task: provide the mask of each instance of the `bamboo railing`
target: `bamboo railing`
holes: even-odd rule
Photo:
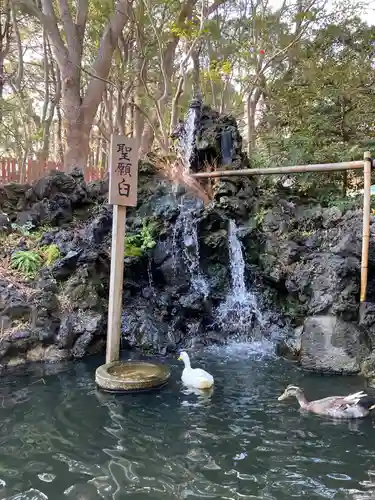
[[[279,167],[231,170],[219,170],[206,172],[193,173],[189,175],[194,178],[215,178],[219,177],[242,176],[268,175],[277,174],[281,175],[286,174],[293,174],[311,172],[321,172],[336,171],[362,169],[364,165],[364,160],[354,161],[339,163],[316,164]]]
[[[197,179],[243,176],[297,174],[311,172],[327,172],[363,169],[364,185],[363,212],[362,245],[360,301],[362,305],[366,300],[368,276],[368,256],[370,236],[370,211],[371,189],[371,172],[373,165],[370,152],[364,152],[364,160],[336,163],[301,165],[278,167],[231,170],[219,170],[207,172],[191,173],[191,177]]]

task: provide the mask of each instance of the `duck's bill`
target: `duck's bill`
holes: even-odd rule
[[[282,400],[286,399],[287,395],[284,391],[284,393],[278,397],[278,401],[282,401]]]
[[[178,356],[177,360],[181,361],[182,360],[181,356]]]

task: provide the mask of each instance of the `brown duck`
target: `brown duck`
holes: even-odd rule
[[[278,397],[279,401],[295,396],[298,401],[301,408],[307,411],[317,414],[326,415],[335,418],[362,418],[368,416],[371,411],[375,409],[375,398],[369,396],[362,391],[344,396],[333,396],[309,402],[305,397],[303,389],[294,385],[288,385],[283,394]]]

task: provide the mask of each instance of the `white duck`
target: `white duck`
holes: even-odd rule
[[[200,368],[191,368],[190,360],[188,354],[184,351],[182,351],[178,359],[179,360],[183,361],[185,366],[181,378],[182,382],[188,387],[199,389],[208,389],[212,387],[214,383],[214,379],[212,375]]]

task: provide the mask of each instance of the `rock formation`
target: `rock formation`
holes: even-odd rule
[[[326,208],[296,201],[295,194],[286,189],[270,192],[260,189],[256,180],[242,177],[221,178],[213,184],[213,201],[205,207],[185,192],[183,187],[175,189],[158,175],[150,162],[140,162],[139,205],[128,211],[124,280],[123,348],[138,347],[147,352],[166,353],[184,347],[224,342],[231,331],[222,331],[216,321],[216,312],[230,290],[228,242],[228,224],[230,219],[236,221],[244,250],[248,287],[256,290],[265,320],[261,335],[279,335],[279,352],[299,362],[304,369],[330,373],[364,373],[370,378],[375,376],[375,306],[375,249],[371,247],[369,259],[369,302],[360,316],[359,311],[359,291],[361,244],[361,210],[351,210],[343,213],[336,207]],[[5,367],[36,360],[52,361],[75,358],[103,350],[106,332],[112,210],[106,203],[107,181],[97,181],[85,184],[82,173],[75,171],[68,175],[56,171],[32,185],[9,185],[0,188],[1,255],[3,262],[0,278],[0,366]],[[241,141],[235,124],[202,107],[195,152],[206,157],[210,150],[219,151],[219,138],[225,128],[230,131],[232,139],[231,169],[248,165],[241,152]],[[20,271],[12,269],[12,256],[20,250],[46,255],[51,249],[55,250],[54,258],[45,260],[28,280]],[[189,259],[197,243],[199,248],[199,277]],[[195,278],[203,279],[210,285],[208,290],[192,284]],[[189,230],[194,226],[198,242]],[[375,230],[375,218],[370,229]]]
[[[172,137],[179,140],[180,144],[180,148],[185,149],[186,145],[186,141],[191,141],[192,146],[191,151],[189,147],[187,162],[190,163],[190,169],[195,172],[205,170],[210,167],[218,168],[230,165],[230,169],[247,168],[248,164],[247,156],[242,152],[242,138],[239,132],[235,118],[229,115],[222,115],[208,106],[203,104],[200,100],[194,100],[191,104],[184,122],[181,122]]]

